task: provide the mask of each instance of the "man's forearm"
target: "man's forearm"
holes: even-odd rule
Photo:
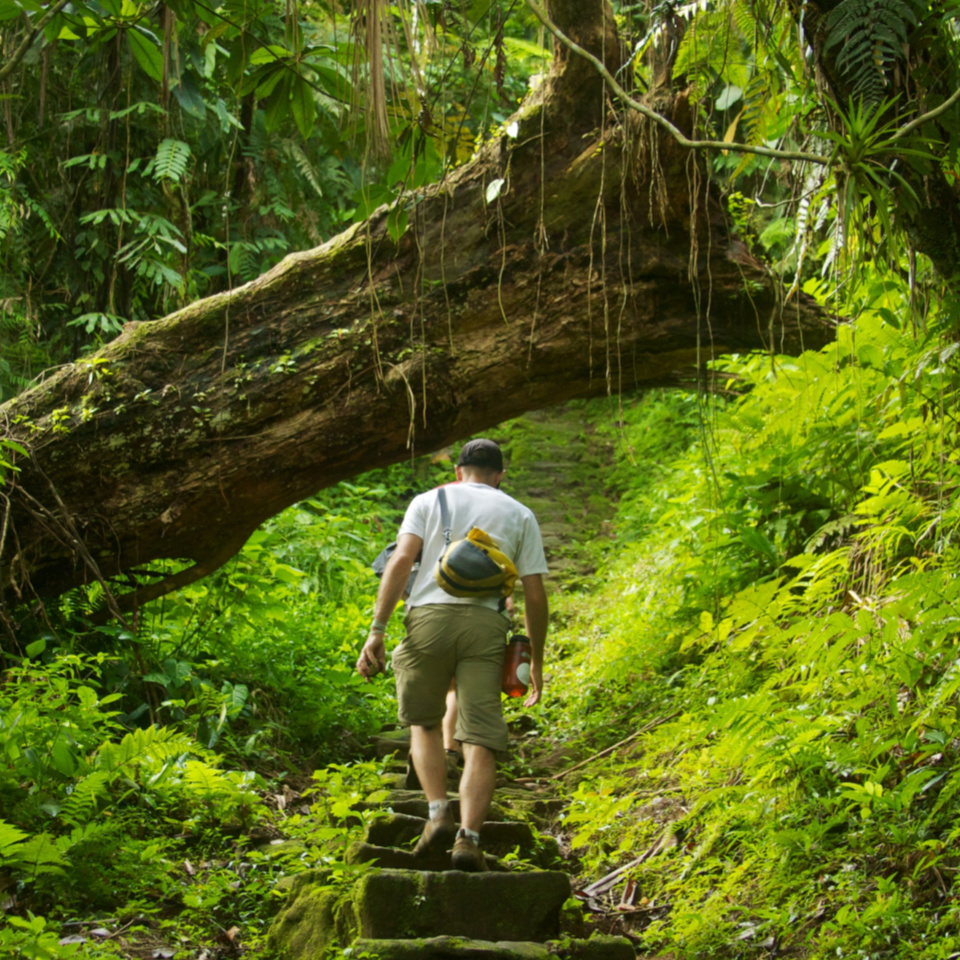
[[[548,606],[545,589],[541,578],[537,576],[524,579],[524,615],[527,634],[531,642],[533,663],[542,667],[544,656],[545,642],[548,624]]]
[[[540,609],[536,606],[532,607],[528,605],[525,609],[525,622],[527,634],[531,642],[533,662],[543,667],[545,644],[548,617],[545,609]]]
[[[404,592],[408,583],[414,560],[397,552],[390,558],[384,570],[378,590],[374,611],[374,620],[386,624],[389,620]]]

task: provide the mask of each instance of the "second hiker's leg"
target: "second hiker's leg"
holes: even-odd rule
[[[450,751],[458,751],[458,746],[455,736],[458,712],[457,705],[456,683],[454,678],[451,682],[445,701],[446,708],[443,723],[443,738],[445,750]]]
[[[493,751],[481,745],[472,743],[463,743],[465,763],[459,790],[460,796],[461,826],[478,834],[487,815],[493,796],[496,778],[496,759]]]
[[[427,801],[446,800],[446,765],[442,730],[440,724],[430,727],[410,725],[411,737],[410,754]]]

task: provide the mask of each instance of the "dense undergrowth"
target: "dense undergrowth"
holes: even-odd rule
[[[292,508],[257,531],[234,561],[213,577],[146,607],[131,629],[90,625],[104,601],[98,586],[70,595],[38,625],[24,624],[23,658],[9,658],[0,692],[0,901],[8,923],[0,929],[0,956],[45,957],[131,953],[137,942],[191,957],[205,944],[254,948],[274,905],[270,892],[278,878],[322,857],[338,857],[345,831],[316,825],[300,808],[352,803],[358,785],[376,774],[371,766],[343,767],[337,762],[356,759],[367,735],[393,716],[386,686],[366,687],[354,673],[355,654],[365,634],[377,584],[368,561],[394,533],[402,501],[446,472],[425,462],[336,487]],[[282,816],[285,835],[305,842],[295,853],[260,849],[278,833],[271,824]]]
[[[957,769],[958,613],[956,337],[948,308],[931,310],[923,330],[908,324],[907,293],[894,283],[859,289],[859,321],[840,329],[836,345],[794,359],[744,358],[721,362],[739,398],[703,402],[700,429],[668,472],[652,476],[648,465],[670,424],[669,410],[682,411],[690,401],[667,397],[631,409],[622,439],[632,452],[617,468],[625,492],[619,508],[618,535],[593,590],[562,603],[561,651],[547,708],[553,730],[599,748],[647,728],[635,741],[572,778],[572,802],[565,823],[587,884],[626,862],[639,861],[592,904],[637,938],[642,950],[686,957],[952,957],[960,949],[955,850],[960,783]]]

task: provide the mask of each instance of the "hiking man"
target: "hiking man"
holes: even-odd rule
[[[368,679],[385,668],[385,632],[389,618],[407,586],[411,569],[422,550],[421,569],[406,605],[406,637],[394,653],[399,722],[411,730],[410,756],[429,804],[429,819],[413,853],[444,849],[453,838],[453,869],[481,871],[487,868],[479,847],[479,834],[494,794],[497,753],[507,750],[507,730],[500,704],[501,672],[509,623],[498,597],[456,597],[442,590],[432,574],[446,546],[437,489],[413,498],[401,525],[395,550],[387,564],[380,583],[371,629],[357,663],[358,672]],[[464,536],[473,527],[480,527],[499,543],[499,549],[513,561],[523,585],[526,629],[532,648],[530,691],[524,706],[537,704],[543,690],[543,658],[548,612],[543,576],[547,571],[540,530],[532,511],[498,489],[504,472],[501,448],[491,439],[477,439],[463,445],[456,469],[457,483],[442,487],[447,504],[448,525],[455,538]],[[446,767],[442,728],[448,688],[455,677],[458,706],[456,738],[463,746],[464,769],[459,788],[461,827],[458,833],[446,794]]]

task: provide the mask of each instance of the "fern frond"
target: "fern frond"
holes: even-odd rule
[[[739,127],[745,142],[752,144],[761,144],[770,139],[770,112],[776,118],[777,99],[781,91],[780,78],[772,71],[762,71],[751,77],[743,94],[743,107]]]
[[[836,57],[837,67],[851,85],[853,98],[873,102],[881,100],[890,86],[890,75],[895,64],[903,60],[903,52],[908,39],[907,24],[917,25],[917,17],[910,5],[904,0],[842,0],[827,18],[826,51],[839,47]]]
[[[189,145],[182,141],[169,138],[165,138],[160,143],[151,167],[153,176],[156,180],[168,179],[178,183],[186,173],[187,165],[191,156],[191,151]]]
[[[312,164],[299,144],[291,140],[283,140],[283,149],[294,164],[299,172],[315,191],[318,197],[323,197],[323,190]]]
[[[95,816],[99,800],[108,795],[108,788],[111,778],[110,774],[104,771],[95,771],[77,782],[61,808],[60,815],[63,822],[72,826],[77,826],[88,822]]]
[[[105,771],[110,775],[122,774],[131,775],[138,764],[156,765],[171,757],[187,752],[196,752],[196,744],[190,737],[166,727],[150,727],[136,730],[128,734],[117,744],[108,742],[101,745],[96,755],[96,765],[99,770]]]

